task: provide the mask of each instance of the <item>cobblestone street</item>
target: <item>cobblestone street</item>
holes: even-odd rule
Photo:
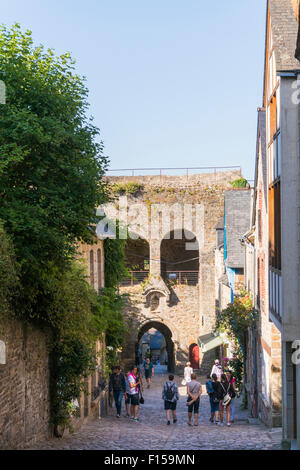
[[[230,428],[226,426],[222,428],[210,423],[209,419],[210,413],[209,400],[204,387],[201,401],[198,427],[190,427],[187,423],[187,411],[185,393],[185,387],[180,386],[181,378],[176,377],[176,381],[179,386],[180,396],[177,412],[178,422],[167,427],[161,396],[162,386],[167,376],[162,375],[156,375],[153,380],[151,388],[144,391],[145,404],[141,405],[139,414],[140,422],[134,422],[125,417],[125,410],[123,405],[123,416],[119,419],[115,417],[115,408],[110,409],[109,416],[99,421],[95,421],[85,425],[78,431],[72,435],[68,435],[62,439],[52,439],[34,446],[33,450],[47,449],[52,450],[124,450],[210,450],[214,449],[227,450],[280,450],[281,434],[279,429],[271,430],[260,424],[247,424],[247,412],[240,409],[240,404],[236,402],[236,417],[235,422]]]

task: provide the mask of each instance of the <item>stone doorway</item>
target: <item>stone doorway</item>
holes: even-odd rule
[[[189,348],[189,362],[191,363],[191,367],[196,370],[199,369],[199,365],[200,355],[199,346],[195,343],[193,344],[191,344]]]
[[[172,339],[172,333],[170,329],[164,324],[156,321],[150,321],[142,326],[139,330],[136,343],[135,353],[136,359],[138,356],[138,352],[139,344],[141,339],[144,335],[146,333],[150,330],[154,329],[158,331],[163,335],[165,340],[167,353],[168,363],[168,372],[174,373],[175,369],[175,360],[174,343]]]

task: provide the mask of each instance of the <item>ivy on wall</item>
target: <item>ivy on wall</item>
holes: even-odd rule
[[[216,328],[219,333],[225,333],[227,337],[231,340],[234,346],[234,352],[233,357],[228,363],[229,367],[233,370],[238,387],[241,387],[243,380],[245,369],[245,362],[247,342],[247,336],[248,328],[255,328],[258,317],[258,313],[257,310],[253,308],[253,302],[249,293],[242,290],[226,308],[217,314],[217,321]]]

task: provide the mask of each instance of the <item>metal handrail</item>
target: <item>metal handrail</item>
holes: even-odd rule
[[[179,284],[186,283],[194,284],[199,282],[199,271],[195,270],[174,270],[170,271],[163,271],[161,274],[163,278],[168,277],[168,280],[171,280],[169,276],[171,274],[176,274],[176,279],[173,280]],[[130,271],[130,276],[122,280],[120,284],[121,287],[127,287],[132,286],[139,284],[147,279],[151,271]]]
[[[106,178],[108,177],[107,173],[112,172],[116,173],[117,172],[131,172],[133,177],[134,175],[135,177],[135,172],[140,171],[156,171],[160,172],[160,177],[162,177],[162,171],[177,170],[184,171],[186,172],[186,176],[189,177],[189,171],[192,170],[192,171],[197,170],[213,170],[215,174],[220,170],[239,170],[239,171],[242,176],[242,170],[241,166],[212,166],[210,167],[173,167],[151,168],[131,168],[115,169],[111,169],[107,170],[105,177]]]

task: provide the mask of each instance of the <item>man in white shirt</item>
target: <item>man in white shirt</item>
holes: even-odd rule
[[[220,383],[221,379],[221,375],[223,374],[223,370],[218,359],[216,359],[213,367],[211,373],[211,378],[213,374],[216,374],[217,378]]]

